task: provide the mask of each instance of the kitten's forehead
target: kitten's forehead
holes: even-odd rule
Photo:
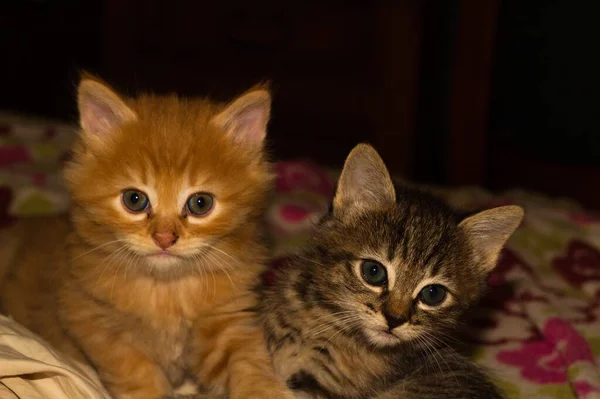
[[[426,266],[427,261],[435,252],[445,250],[456,230],[456,224],[454,219],[426,208],[400,204],[392,210],[367,214],[360,218],[357,224],[362,227],[363,235],[369,237],[365,242],[367,249],[378,252],[381,256],[390,261],[399,260],[412,263],[416,266]]]

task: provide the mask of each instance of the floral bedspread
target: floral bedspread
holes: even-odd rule
[[[469,341],[473,347],[473,358],[491,371],[511,398],[600,398],[600,215],[584,210],[572,201],[553,199],[518,190],[494,195],[478,188],[462,188],[456,189],[430,188],[456,206],[475,209],[513,203],[523,206],[527,212],[524,223],[511,239],[489,281],[489,291],[469,325]],[[59,171],[74,134],[74,127],[58,123],[0,114],[0,228],[9,224],[14,218],[61,213],[68,208],[69,203]],[[276,245],[277,258],[283,258],[306,238],[314,221],[326,210],[333,191],[335,172],[324,169],[308,161],[290,161],[277,164],[277,195],[269,211],[268,220]]]

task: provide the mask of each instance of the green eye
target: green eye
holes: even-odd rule
[[[129,211],[134,212],[141,212],[146,210],[149,205],[149,201],[146,194],[138,190],[131,189],[123,192],[122,197],[122,201],[124,205]]]
[[[446,297],[447,292],[445,287],[441,285],[435,284],[433,285],[429,285],[423,288],[419,294],[419,300],[425,304],[429,306],[436,306],[442,303]]]
[[[187,209],[192,215],[199,216],[204,216],[210,212],[213,207],[214,201],[212,196],[206,193],[197,193],[190,196],[186,204]]]
[[[377,262],[373,260],[363,260],[361,266],[361,274],[364,280],[369,284],[375,286],[384,286],[387,282],[387,272],[384,266]]]

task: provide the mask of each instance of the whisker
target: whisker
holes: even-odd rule
[[[204,271],[198,262],[194,262],[194,265],[196,270],[200,275],[200,277],[202,281],[203,286],[202,288],[204,296],[203,297],[203,302],[206,302],[208,298],[207,287],[207,278],[206,280]],[[194,261],[199,260],[201,255],[198,252],[197,254],[193,254],[193,259]]]
[[[439,351],[437,348],[433,347],[434,352],[435,351],[436,355],[438,355],[446,365],[447,369],[451,372],[453,376],[456,381],[456,384],[459,385],[458,379],[457,378],[454,372],[450,366],[448,364],[445,358],[440,353],[439,355]],[[435,342],[439,345],[440,343],[438,339],[432,334],[430,332],[424,331],[427,337]]]
[[[235,262],[239,264],[241,263],[240,261],[232,256],[228,253],[215,246],[210,244],[206,244],[208,247],[212,249],[217,251],[226,256]]]
[[[325,345],[329,344],[334,338],[338,336],[344,332],[361,324],[362,320],[359,319],[349,323],[348,325],[344,326],[336,333],[329,338],[325,343]]]
[[[118,274],[124,262],[119,262],[116,270],[114,273],[112,281],[110,297],[112,301],[113,300],[114,288],[115,282]],[[130,253],[127,251],[125,252],[126,256],[126,260],[129,261]]]
[[[72,261],[74,261],[88,254],[100,249],[104,247],[118,242],[123,242],[127,240],[123,239],[116,239],[118,240],[113,240],[102,244],[95,247],[79,255],[72,259]]]
[[[322,334],[324,332],[336,327],[345,327],[338,324],[342,323],[358,321],[363,321],[358,315],[354,314],[347,314],[328,322],[323,323],[316,327],[305,332],[305,334],[312,333],[312,335],[308,338],[313,338],[318,335]]]
[[[233,280],[227,270],[227,265],[220,262],[218,258],[214,257],[213,254],[207,253],[206,256],[208,256],[213,262],[217,267],[219,271],[223,272],[228,278],[234,290],[236,286]]]
[[[96,284],[97,286],[102,280],[102,278],[107,269],[111,266],[116,259],[121,256],[121,255],[126,249],[126,245],[123,245],[116,250],[105,257],[104,262],[104,267],[101,273],[98,277]]]
[[[127,262],[124,273],[124,282],[126,283],[127,278],[127,274],[128,270],[131,265],[136,263],[141,256],[137,253],[133,251],[129,250],[128,250],[133,256],[131,262]]]

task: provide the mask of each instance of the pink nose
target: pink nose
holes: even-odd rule
[[[158,232],[153,234],[153,239],[157,246],[164,250],[175,244],[178,238],[178,236],[173,232]]]

